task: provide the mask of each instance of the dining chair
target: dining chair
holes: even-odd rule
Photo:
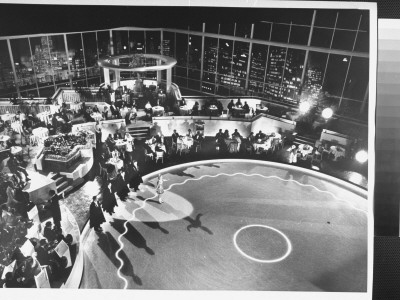
[[[157,164],[158,160],[161,160],[163,164],[164,152],[162,151],[156,151],[156,155],[155,160]]]

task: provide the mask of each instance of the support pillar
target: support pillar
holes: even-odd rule
[[[106,86],[111,85],[110,82],[110,76],[109,69],[107,68],[103,68],[104,74],[104,79],[105,87],[108,87]]]
[[[161,70],[158,70],[157,73],[157,85],[160,85],[162,80],[162,75]],[[157,60],[157,66],[161,65],[161,60]]]
[[[166,92],[168,92],[169,91],[171,87],[172,77],[172,70],[173,69],[169,68],[165,71],[167,71],[166,82]]]
[[[120,70],[114,70],[116,79],[116,87],[117,89],[120,85]]]

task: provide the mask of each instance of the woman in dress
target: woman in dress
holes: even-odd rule
[[[156,187],[156,191],[158,195],[158,201],[160,204],[164,202],[161,197],[161,196],[164,192],[163,182],[168,180],[163,179],[162,175],[160,174],[158,174],[158,179]]]
[[[96,196],[93,196],[91,205],[90,206],[90,228],[94,228],[96,232],[98,232],[102,231],[101,224],[105,222],[106,221],[104,215],[98,202]]]
[[[116,198],[114,194],[112,193],[111,192],[108,186],[106,186],[103,188],[102,195],[103,198],[102,203],[102,207],[104,211],[109,213],[111,216],[114,212],[114,208],[117,206],[118,206]]]

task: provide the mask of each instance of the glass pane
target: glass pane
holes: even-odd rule
[[[338,112],[338,114],[348,117],[355,118],[359,117],[362,104],[362,102],[343,99],[340,105]]]
[[[213,84],[208,83],[203,81],[202,84],[202,92],[206,93],[215,94],[215,85]]]
[[[302,97],[308,99],[314,99],[316,100],[319,96],[322,89],[323,78],[325,70],[328,54],[324,53],[316,52],[310,52],[309,53],[303,87]]]
[[[284,73],[283,84],[284,89],[283,92],[283,97],[284,101],[297,103],[299,99],[297,95],[300,89],[301,83],[301,79],[304,66],[305,51],[300,50],[288,49],[286,57],[286,61]]]
[[[160,31],[146,31],[146,53],[155,54],[160,54],[161,52],[161,35]]]
[[[234,23],[232,22],[225,22],[221,24],[220,25],[220,34],[223,35],[229,35],[233,36],[234,34]]]
[[[95,77],[91,78],[88,78],[88,86],[93,87],[99,87],[101,80],[100,82],[100,77]]]
[[[356,34],[356,32],[355,31],[335,30],[334,35],[332,46],[333,49],[347,50],[352,51]]]
[[[64,36],[60,35],[56,36],[49,36],[49,41],[51,41],[52,46],[50,50],[51,52],[51,63],[54,73],[54,78],[56,83],[65,81],[69,81],[68,66],[67,60],[68,60],[65,50]],[[96,48],[96,43],[94,40],[94,45]],[[97,65],[97,58],[96,62]],[[97,57],[97,53],[96,56]]]
[[[175,67],[176,71],[176,76],[187,77],[187,69],[185,68],[179,67]]]
[[[366,32],[358,32],[357,39],[354,51],[365,52],[369,52],[369,34]]]
[[[188,39],[188,35],[182,34],[178,34],[177,32],[176,37],[176,53],[177,65],[183,66],[187,66],[187,57]]]
[[[331,54],[329,58],[328,66],[326,72],[323,88],[324,91],[332,95],[340,97],[342,92],[344,81],[348,66],[350,58],[349,56],[335,55]]]
[[[180,87],[185,87],[183,88],[187,87],[187,78],[183,78],[181,77],[175,76],[173,82],[177,84]]]
[[[308,43],[309,35],[310,31],[310,27],[306,26],[294,26],[294,24],[291,28],[290,36],[290,40],[289,43],[292,44],[307,45]]]
[[[188,88],[191,89],[199,91],[200,89],[200,81],[188,80]]]
[[[327,10],[323,9],[325,10],[317,10],[316,18],[315,21],[314,25],[317,26],[334,28],[337,14],[337,11],[331,10]]]
[[[249,55],[249,43],[239,42],[236,41],[234,44],[234,51],[232,69],[233,76],[236,77],[243,79],[246,79],[247,75],[247,70]],[[240,83],[240,87],[245,88],[245,80],[241,80]]]
[[[38,93],[37,89],[32,89],[28,90],[22,91],[20,93],[22,98],[33,98],[38,97]]]
[[[272,84],[281,85],[282,80],[282,76],[285,62],[286,54],[286,48],[276,47],[270,47],[267,72],[266,79],[265,83]]]
[[[98,58],[97,53],[96,38],[96,34],[93,32],[89,33],[83,33],[83,40],[85,59],[86,63],[86,67],[93,67],[97,66],[97,62]]]
[[[202,40],[201,36],[198,36],[193,35],[189,36],[189,47],[188,66],[189,68],[201,70],[201,44]]]
[[[289,32],[290,27],[289,25],[279,24],[274,23],[272,28],[272,32],[271,41],[286,43],[288,42]]]
[[[46,86],[53,85],[53,71],[50,62],[50,50],[52,47],[52,39],[48,39],[47,36],[40,37],[30,38],[30,41],[33,58],[37,81],[39,86]]]
[[[266,60],[268,53],[268,46],[264,45],[257,44],[253,44],[252,50],[251,65],[249,78],[250,80],[263,83],[264,81],[266,64]],[[249,83],[249,89],[251,89],[251,86]],[[252,85],[255,86],[260,86],[257,84],[258,85],[252,84]]]
[[[361,11],[361,16],[362,16],[361,20],[360,27],[359,29],[365,31],[369,31],[369,11]]]
[[[264,84],[265,83],[261,82],[253,81],[249,80],[249,87],[248,89],[253,92],[261,93],[263,92]]]
[[[175,33],[171,32],[165,32],[164,30],[163,37],[163,55],[165,55],[171,57],[175,57]]]
[[[233,45],[233,41],[229,40],[220,39],[219,42],[218,63],[218,67],[217,69],[219,74],[231,74],[232,56]]]
[[[211,22],[206,22],[205,28],[205,32],[211,33],[215,33],[218,34],[219,26],[219,24],[215,22],[213,22],[209,21]]]
[[[349,72],[347,77],[346,84],[344,92],[343,97],[363,101],[364,97],[368,84],[369,80],[369,60],[366,58],[352,57],[350,65]]]
[[[189,30],[192,31],[202,32],[203,28],[203,23],[196,20],[196,21],[190,24],[189,26]]]
[[[200,75],[201,75],[199,70],[188,69],[188,77],[192,79],[200,80]]]
[[[144,31],[129,31],[129,53],[135,54],[138,53],[144,53],[144,46],[145,42],[144,35]]]
[[[204,71],[212,72],[216,72],[216,66],[218,49],[217,44],[218,46],[218,40],[215,38],[211,38],[205,37],[204,48],[204,58],[203,67]]]
[[[240,23],[236,23],[236,25],[235,36],[239,37],[250,38],[251,32],[251,23],[247,23],[239,22]]]
[[[67,37],[68,53],[71,70],[72,76],[75,79],[81,79],[86,77],[85,71],[84,70],[85,66],[84,62],[82,42],[81,38],[81,34],[68,34]]]
[[[256,39],[266,40],[270,40],[271,31],[272,25],[271,23],[264,21],[260,21],[262,22],[257,22],[254,27],[253,38]]]
[[[114,30],[112,31],[114,50],[114,54],[119,55],[128,53],[128,31],[119,31],[121,30],[115,31]]]
[[[203,82],[215,83],[215,75],[214,73],[204,72],[203,73]]]
[[[97,34],[97,42],[99,53],[99,57],[102,58],[106,56],[109,56],[111,53],[110,48],[111,50],[110,41],[110,35],[109,31],[98,31]]]
[[[29,42],[27,38],[23,39],[14,39],[10,40],[13,58],[15,67],[15,71],[17,76],[18,84],[20,86],[20,90],[36,88],[36,80],[33,67],[29,46]]]
[[[48,97],[52,97],[54,95],[55,91],[54,87],[52,86],[48,87],[40,88],[39,91],[39,97],[43,97],[47,98]]]
[[[9,53],[7,43],[5,40],[1,40],[0,43],[0,95],[6,95],[11,93],[16,92],[12,67]]]
[[[350,29],[357,30],[360,19],[361,12],[358,10],[340,10],[338,18],[336,28],[345,29]]]
[[[314,28],[312,35],[311,46],[322,47],[326,48],[330,48],[330,46],[332,38],[333,31],[332,29],[328,29]]]

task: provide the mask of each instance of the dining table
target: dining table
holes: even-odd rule
[[[336,161],[340,158],[344,158],[346,155],[346,150],[342,147],[334,145],[333,144],[330,148],[329,154],[333,154],[334,157],[333,160]]]
[[[268,138],[266,139],[259,139],[254,142],[253,146],[256,153],[261,153],[261,150],[266,151],[270,149],[271,147],[272,138]]]
[[[164,113],[164,107],[160,106],[156,106],[152,107],[152,112],[153,116],[162,116]]]
[[[97,112],[95,112],[91,114],[91,117],[96,121],[101,121],[103,118],[102,114]]]
[[[187,105],[183,106],[180,106],[180,115],[183,116],[190,115],[192,111]]]
[[[39,127],[32,130],[32,141],[38,143],[42,144],[45,139],[49,136],[49,129],[45,127]]]
[[[309,155],[312,154],[314,147],[310,145],[304,144],[300,144],[297,149],[298,153],[300,153],[300,158],[304,159],[303,160],[308,158]]]
[[[52,114],[51,112],[47,111],[39,113],[36,116],[43,122],[47,125],[47,124],[51,122]]]
[[[1,114],[0,117],[3,121],[7,121],[9,122],[14,120],[16,115],[12,113],[4,113],[6,114]]]

